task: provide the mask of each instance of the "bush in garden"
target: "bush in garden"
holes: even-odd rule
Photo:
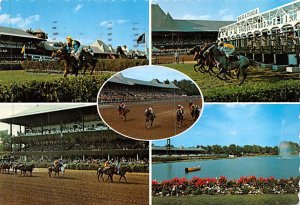
[[[146,59],[112,59],[114,60],[108,59],[98,59],[98,61],[95,68],[95,71],[110,71],[117,72],[125,69],[131,67],[144,65],[148,65],[149,61]],[[35,73],[55,72],[63,72],[65,67],[64,61],[59,61],[61,62],[55,61],[25,61],[23,63],[22,61],[22,66],[26,71],[37,72]]]
[[[96,102],[97,94],[100,88],[103,84],[111,75],[109,74],[98,76],[92,76],[73,78],[63,78],[51,81],[30,81],[20,82],[14,83],[15,82],[0,83],[0,101],[3,102]]]

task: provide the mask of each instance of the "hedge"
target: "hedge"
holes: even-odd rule
[[[148,65],[149,61],[146,59],[112,59],[114,60],[106,59],[98,59],[98,61],[95,68],[95,71],[112,71],[117,72],[125,69],[131,67],[143,65]],[[55,61],[24,61],[23,63],[22,61],[22,66],[26,71],[37,72],[63,72],[64,70],[64,61],[59,61],[61,62]],[[89,69],[86,71],[89,72]]]
[[[251,86],[247,86],[243,87],[232,86],[229,90],[228,87],[224,88],[220,88],[212,89],[208,92],[203,94],[205,102],[300,102],[300,80],[288,80],[286,81],[282,81],[275,84],[269,83],[262,83]]]
[[[97,165],[98,164],[84,163],[79,163],[75,164],[71,163],[72,164],[68,164],[67,169],[80,170],[97,170],[99,166],[103,166],[103,164]],[[149,173],[149,167],[148,165],[138,164],[136,165],[130,165],[131,168],[133,172]],[[50,164],[52,163],[42,162],[31,162],[31,164],[35,164],[35,167],[38,168],[47,168],[52,165]]]
[[[23,69],[21,65],[21,63],[17,62],[0,62],[0,70],[21,70]]]
[[[14,83],[16,82],[6,82],[0,84],[0,101],[3,102],[96,102],[98,92],[100,88],[103,84],[112,74],[103,74],[100,76],[91,76],[76,78],[73,77],[69,78],[63,78],[51,81],[29,81]]]

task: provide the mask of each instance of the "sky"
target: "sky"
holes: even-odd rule
[[[175,80],[179,81],[185,79],[185,80],[189,80],[193,81],[189,77],[182,73],[176,70],[169,68],[161,66],[139,66],[133,68],[127,69],[121,72],[123,76],[134,79],[142,80],[146,81],[150,81],[154,79],[157,79],[161,81],[167,80],[167,79],[171,81]]]
[[[31,108],[37,106],[37,103],[0,103],[0,119],[6,118],[19,113],[23,111]],[[0,123],[0,130],[8,130],[10,133],[10,125],[5,123]],[[20,129],[20,127],[16,125],[14,126],[13,127],[13,134],[16,135],[17,131],[21,130]]]
[[[206,103],[201,117],[193,127],[184,133],[175,137],[171,138],[171,144],[175,146],[193,147],[199,145],[204,145],[204,146],[217,144],[222,146],[227,145],[234,144],[242,146],[247,145],[274,146],[278,146],[281,141],[291,141],[299,143],[300,131],[300,104],[216,104],[208,104]],[[166,140],[162,140],[158,141],[153,141],[154,145],[161,146],[166,145]]]
[[[152,0],[152,3],[157,4],[163,9],[165,13],[169,12],[174,19],[204,20],[221,20],[236,21],[237,17],[242,14],[259,7],[261,13],[293,1],[294,0]]]
[[[34,30],[39,28],[49,34],[49,41],[56,37],[56,41],[65,41],[66,36],[70,35],[72,37],[87,45],[92,43],[97,39],[103,40],[107,44],[111,44],[115,47],[120,46],[127,45],[128,48],[133,48],[134,40],[139,35],[146,32],[148,34],[148,25],[149,13],[148,15],[149,4],[149,0],[60,0],[0,0],[0,26],[16,28],[20,28],[25,30],[31,28]],[[143,51],[144,45],[140,44],[138,48]],[[111,36],[112,41],[108,41]],[[109,33],[112,33],[110,37]]]

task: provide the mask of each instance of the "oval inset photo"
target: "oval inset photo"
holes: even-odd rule
[[[203,102],[203,98],[200,90],[196,84],[187,76],[176,70],[160,66],[139,66],[130,68],[116,74],[104,83],[98,94],[98,110],[101,117],[106,124],[115,131],[127,137],[142,140],[152,140],[169,138],[185,131],[195,123],[202,114]]]

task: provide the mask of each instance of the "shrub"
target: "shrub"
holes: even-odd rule
[[[110,76],[110,74],[103,74],[100,76],[92,76],[73,78],[62,78],[57,80],[49,81],[29,81],[15,83],[13,82],[0,83],[0,101],[3,102],[96,102],[97,98],[97,94],[100,88],[103,84]]]
[[[116,59],[112,60],[106,59],[98,59],[98,61],[95,68],[95,71],[110,71],[117,72],[125,69],[131,67],[143,65],[148,65],[149,63],[147,59]],[[42,73],[45,72],[63,72],[65,66],[63,61],[58,62],[58,61],[25,61],[23,62],[22,63],[22,67],[27,71]]]

